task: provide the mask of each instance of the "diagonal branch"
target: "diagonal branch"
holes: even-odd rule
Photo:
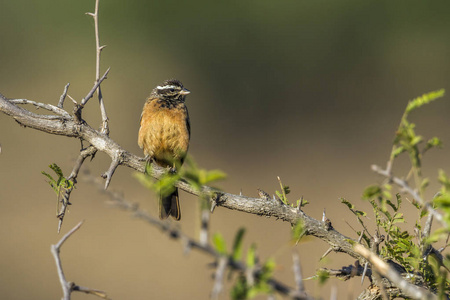
[[[271,199],[249,197],[222,192],[207,186],[203,186],[200,192],[194,187],[190,185],[184,180],[181,180],[175,185],[184,191],[195,195],[208,197],[213,207],[220,207],[252,214],[280,219],[292,225],[297,224],[301,219],[304,224],[305,234],[317,237],[328,243],[335,252],[343,252],[357,259],[362,259],[362,256],[354,251],[349,241],[354,240],[340,233],[326,223],[313,218],[307,215],[302,211],[296,208]],[[51,120],[44,119],[39,115],[31,113],[25,109],[17,106],[6,99],[0,97],[0,111],[12,117],[21,125],[53,134],[78,138],[91,144],[97,151],[106,153],[113,160],[120,156],[119,165],[128,167],[142,173],[145,173],[145,159],[137,156],[127,151],[109,137],[94,129],[84,122],[78,124],[73,118],[64,120],[61,116],[57,119]],[[152,176],[158,179],[165,173],[165,169],[155,165],[152,168]]]
[[[94,25],[96,44],[96,82],[99,82],[100,78],[100,62],[101,54],[102,50],[106,47],[106,45],[100,46],[99,29],[99,24],[98,20],[99,14],[99,0],[96,0],[94,13],[86,13],[94,18]],[[108,119],[104,102],[100,86],[98,88],[98,97],[102,119],[101,132],[109,136],[109,130]]]
[[[60,254],[61,248],[65,241],[69,238],[80,228],[84,221],[81,221],[72,229],[61,238],[57,244],[51,246],[51,252],[53,255],[57,268],[58,275],[59,277],[61,286],[63,290],[63,300],[70,300],[72,291],[78,291],[98,296],[104,299],[108,299],[105,292],[98,290],[79,286],[72,282],[67,281],[62,267],[62,263],[60,258]]]
[[[392,175],[389,169],[384,170],[380,167],[376,165],[372,165],[372,170],[380,175],[384,176],[393,182],[398,186],[411,195],[416,201],[420,203],[421,206],[426,208],[428,212],[442,224],[442,226],[448,230],[450,229],[449,226],[440,213],[434,209],[432,204],[426,201],[404,180],[400,178],[396,177]]]
[[[222,287],[221,283],[223,280],[223,273],[226,267],[230,268],[232,270],[239,271],[244,273],[248,271],[247,266],[239,261],[235,261],[230,257],[224,257],[222,253],[220,253],[209,243],[205,244],[198,240],[191,238],[182,231],[179,227],[171,226],[171,223],[166,221],[162,221],[157,218],[152,216],[141,209],[137,205],[126,200],[123,196],[118,193],[102,189],[101,191],[107,194],[111,200],[111,204],[115,207],[133,213],[133,217],[140,219],[159,229],[173,239],[182,241],[186,248],[197,250],[218,260],[219,262],[216,273],[216,279],[214,289],[212,296],[218,295]],[[272,278],[268,280],[268,284],[276,291],[293,299],[312,299],[304,292],[300,294],[296,289],[294,289],[275,279]],[[101,186],[99,180],[88,174],[84,177],[87,182]],[[259,270],[253,270],[252,275],[257,279],[260,275]]]
[[[385,262],[375,254],[360,244],[355,244],[355,251],[356,251],[365,257],[380,274],[388,279],[404,292],[405,295],[414,299],[437,299],[437,296],[433,294],[429,291],[425,289],[410,283],[403,278],[395,269]]]

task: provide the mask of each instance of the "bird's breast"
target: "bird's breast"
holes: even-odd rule
[[[187,123],[187,110],[184,105],[178,108],[165,108],[160,106],[155,103],[147,103],[144,107],[141,120],[141,125],[139,133],[139,146],[143,149],[145,154],[160,160],[175,159],[179,160],[185,157],[189,144],[189,129]]]

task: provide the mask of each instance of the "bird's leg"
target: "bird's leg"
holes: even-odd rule
[[[154,157],[151,157],[153,156],[147,154],[144,158],[143,160],[146,162],[145,167],[145,173],[149,173],[149,171],[151,168],[151,164],[155,162]]]
[[[168,168],[169,169],[169,173],[171,174],[175,174],[177,171],[176,165],[174,161],[173,164],[174,165]]]

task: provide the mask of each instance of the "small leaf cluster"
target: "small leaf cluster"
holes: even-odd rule
[[[403,190],[395,188],[389,178],[382,183],[370,186],[364,190],[362,198],[370,203],[375,217],[376,232],[384,233],[384,242],[374,249],[373,237],[369,232],[365,223],[367,213],[356,209],[354,205],[345,199],[341,200],[357,218],[363,229],[357,235],[362,235],[364,243],[384,259],[394,261],[403,267],[405,272],[409,273],[421,278],[429,288],[440,293],[447,293],[450,287],[450,283],[447,279],[447,271],[450,264],[450,256],[438,259],[429,251],[434,243],[448,240],[450,224],[450,180],[444,172],[440,169],[438,179],[441,185],[441,190],[437,193],[432,202],[434,207],[444,214],[447,225],[437,229],[432,233],[426,233],[423,224],[426,216],[430,220],[426,207],[415,199],[410,200],[419,213],[412,233],[401,228],[407,223],[401,210],[403,201],[401,194]],[[423,143],[424,138],[415,132],[416,125],[408,120],[409,114],[418,108],[443,96],[445,90],[439,90],[421,96],[409,102],[401,121],[395,137],[387,171],[392,172],[392,167],[396,158],[405,153],[409,158],[411,170],[403,179],[407,184],[412,177],[415,184],[411,188],[423,199],[430,180],[422,177],[422,165],[423,155],[432,148],[443,147],[440,138],[434,137]]]
[[[294,203],[290,203],[287,197],[287,196],[291,191],[289,186],[285,185],[282,183],[280,178],[278,176],[278,180],[280,185],[280,191],[276,190],[275,193],[279,200],[284,204],[289,206],[294,207]],[[299,207],[300,208],[306,206],[309,202],[302,197],[301,199],[298,199],[295,203],[295,207]]]
[[[57,177],[55,178],[54,178],[49,174],[44,171],[40,172],[47,178],[47,181],[56,194],[57,196],[58,202],[59,204],[60,199],[64,199],[65,198],[61,197],[66,190],[69,190],[74,188],[74,183],[73,181],[66,178],[63,173],[60,167],[55,163],[54,163],[50,165],[49,164],[49,168],[54,171]]]
[[[269,283],[275,268],[275,264],[274,260],[270,258],[261,265],[257,256],[256,245],[252,244],[248,250],[245,260],[246,269],[251,272],[240,272],[237,277],[234,285],[230,292],[231,299],[249,299],[262,294],[266,295],[271,294],[273,291]],[[236,234],[231,252],[228,252],[225,240],[219,232],[213,235],[213,245],[217,252],[224,256],[228,257],[229,260],[235,263],[239,263],[241,261],[243,254],[243,238],[245,233],[245,229],[241,227]]]
[[[175,189],[175,183],[183,179],[186,180],[196,191],[201,192],[204,185],[209,185],[212,183],[225,178],[226,174],[219,170],[206,170],[198,167],[191,156],[187,156],[185,163],[183,167],[179,165],[173,169],[169,168],[160,178],[159,180],[154,180],[148,175],[152,173],[153,164],[147,164],[146,169],[146,174],[136,173],[135,176],[142,184],[148,188],[153,190],[164,197],[170,195]]]

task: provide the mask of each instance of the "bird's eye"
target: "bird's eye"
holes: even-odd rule
[[[174,92],[174,89],[172,88],[171,87],[170,92]]]

